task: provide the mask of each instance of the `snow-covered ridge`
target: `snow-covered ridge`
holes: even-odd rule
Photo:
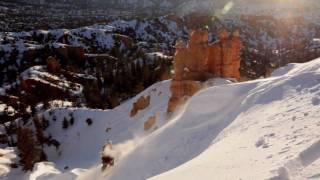
[[[309,63],[291,65],[290,71],[283,71],[282,75],[260,80],[242,83],[214,86],[199,93],[190,100],[181,114],[172,120],[165,126],[149,136],[115,166],[105,178],[112,179],[193,179],[197,178],[206,179],[212,179],[212,177],[219,179],[268,179],[273,178],[288,179],[315,177],[319,176],[320,158],[320,145],[320,135],[318,129],[320,125],[319,117],[320,107],[320,58]]]
[[[133,20],[129,20],[115,19],[104,25],[99,25],[99,24],[70,30],[66,29],[40,30],[25,32],[0,32],[0,42],[4,42],[4,37],[8,42],[17,41],[11,48],[7,43],[0,45],[0,50],[7,52],[12,51],[12,48],[17,48],[19,52],[24,51],[30,46],[34,48],[39,48],[39,45],[27,44],[28,40],[34,36],[38,37],[43,42],[49,42],[54,44],[57,42],[63,41],[63,36],[67,37],[68,44],[76,46],[81,46],[86,49],[88,49],[90,45],[86,44],[85,40],[88,39],[95,41],[98,47],[100,47],[109,50],[114,46],[115,41],[113,36],[118,33],[124,33],[129,30],[133,31],[130,37],[140,41],[149,42],[158,42],[161,38],[163,43],[167,43],[172,45],[177,37],[185,37],[184,27],[179,27],[176,22],[169,19],[165,16],[152,19],[146,19],[141,21]]]
[[[64,90],[67,89],[69,90],[71,94],[75,95],[79,95],[81,94],[83,90],[83,86],[80,84],[71,82],[60,77],[49,73],[44,66],[34,66],[21,73],[20,78],[21,76],[21,80],[30,80],[39,81],[44,84],[46,84],[53,87]],[[94,78],[90,76],[87,76],[93,78],[94,81]],[[80,76],[82,75],[77,75]]]
[[[320,58],[310,62],[302,64],[291,64],[275,71],[272,77],[253,81],[231,84],[225,80],[219,79],[208,82],[208,88],[201,91],[191,98],[183,109],[170,119],[166,115],[166,107],[170,93],[169,89],[170,81],[166,81],[155,84],[137,96],[115,109],[107,111],[84,109],[54,109],[44,114],[51,124],[45,133],[50,134],[61,143],[59,150],[54,147],[47,147],[46,152],[51,163],[39,163],[30,174],[24,175],[15,170],[8,174],[7,178],[15,178],[20,177],[43,179],[103,179],[120,180],[131,179],[135,180],[146,179],[210,179],[214,178],[219,179],[301,179],[319,177],[320,171],[320,134],[318,130],[320,125]],[[115,166],[101,172],[100,157],[99,153],[107,140],[113,141],[114,148],[117,152]],[[130,112],[132,105],[140,96],[151,96],[151,103],[149,107],[141,111],[134,117],[130,119]],[[143,130],[143,124],[150,116],[156,116],[156,125],[148,131]],[[75,120],[74,124],[67,129],[62,129],[62,122],[64,118],[68,119],[71,113]],[[89,127],[85,121],[90,117],[93,122]]]
[[[187,132],[188,135],[181,135],[181,138],[186,138],[193,142],[197,142],[192,148],[202,146],[205,150],[189,159],[190,161],[170,171],[151,179],[193,179],[197,177],[204,179],[240,179],[293,179],[319,177],[320,157],[320,135],[318,129],[320,125],[319,116],[320,106],[320,58],[309,63],[301,64],[292,64],[277,71],[273,77],[266,79],[211,88],[192,98],[186,108],[184,114],[176,123],[185,125],[188,121],[189,126],[184,126],[182,130],[192,127],[191,132]],[[183,144],[181,150],[189,146],[188,144]],[[169,136],[175,137],[176,133]]]

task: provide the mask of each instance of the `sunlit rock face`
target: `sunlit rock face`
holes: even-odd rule
[[[12,94],[16,96],[17,100],[27,105],[32,105],[34,106],[42,102],[47,102],[53,99],[67,99],[74,102],[84,102],[84,95],[87,104],[93,106],[97,101],[101,101],[101,97],[97,88],[97,81],[95,77],[78,73],[71,72],[64,69],[60,66],[58,59],[50,56],[47,60],[47,66],[35,66],[30,68],[25,71],[20,75],[18,83],[14,86],[9,86],[4,97],[9,96],[6,94]],[[0,95],[0,101],[3,101],[3,99]]]
[[[205,80],[208,70],[208,64],[207,66],[209,52],[208,39],[208,32],[201,30],[193,31],[189,34],[190,41],[187,47],[182,41],[177,43],[176,47],[176,51],[174,59],[174,67],[175,73],[172,79],[178,81],[185,80],[196,80],[200,81]]]
[[[145,96],[141,96],[133,105],[132,109],[130,113],[130,117],[134,117],[137,113],[138,114],[139,111],[144,109],[147,108],[150,104],[150,96],[144,97]]]
[[[212,44],[208,44],[208,31],[200,29],[192,31],[189,35],[189,41],[188,46],[181,41],[177,42],[176,46],[176,50],[174,58],[174,70],[175,72],[170,89],[172,94],[168,104],[167,112],[172,113],[178,106],[182,104],[191,96],[201,89],[201,82],[213,77],[233,78],[239,80],[240,76],[239,67],[240,69],[240,52],[242,45],[238,31],[236,31],[231,34],[226,30],[221,31],[219,34],[219,41]]]
[[[211,45],[210,44],[209,51],[209,55],[208,59],[209,71],[212,74],[217,77],[232,78],[234,78],[238,80],[240,79],[240,74],[239,70],[240,66],[240,51],[242,47],[242,45],[238,31],[233,32],[232,36],[228,31],[224,30],[220,32],[219,36],[219,40],[218,42]]]
[[[156,121],[156,116],[151,116],[151,118],[150,116],[146,122],[145,120],[144,126],[144,130],[147,131],[149,130],[155,125]]]
[[[185,103],[188,98],[189,97],[193,95],[197,92],[202,88],[202,85],[200,81],[186,80],[179,81],[173,80],[170,89],[172,94],[168,104],[167,111],[168,113],[172,113],[177,107]]]

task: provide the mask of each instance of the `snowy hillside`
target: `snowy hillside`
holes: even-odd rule
[[[320,93],[320,59],[306,64],[295,64],[279,70],[271,78],[243,83],[215,86],[199,93],[193,97],[180,115],[172,120],[165,126],[154,133],[145,140],[115,166],[107,177],[111,179],[147,179],[164,172],[153,179],[193,179],[197,178],[206,179],[262,179],[275,178],[284,179],[288,178],[295,179],[299,177],[319,177],[320,159],[320,147],[319,143],[320,135],[318,129],[320,125],[319,117]]]
[[[44,133],[50,135],[60,143],[59,150],[55,146],[47,147],[45,151],[49,161],[55,163],[40,163],[35,167],[33,172],[25,174],[19,170],[12,170],[9,174],[1,176],[1,173],[5,173],[11,163],[16,161],[13,151],[9,148],[0,151],[8,159],[0,160],[0,177],[7,179],[19,179],[22,177],[28,179],[47,179],[53,177],[62,177],[66,179],[75,178],[77,174],[88,169],[99,162],[100,156],[100,152],[103,146],[108,140],[112,140],[118,150],[120,157],[133,147],[138,143],[137,139],[142,139],[166,122],[166,114],[167,102],[169,98],[169,89],[170,81],[165,81],[156,84],[150,87],[136,97],[128,101],[119,107],[112,110],[74,109],[59,108],[50,110],[44,113],[45,118],[49,120],[50,124],[49,128]],[[134,117],[130,118],[130,112],[132,105],[138,98],[144,96],[150,96],[150,107],[141,111]],[[144,130],[144,122],[151,116],[157,116],[156,123],[150,130]],[[63,128],[63,120],[68,119],[69,121],[72,116],[75,122],[67,128]],[[92,123],[90,126],[86,120],[92,119]],[[32,124],[28,124],[25,126],[32,126]]]
[[[202,147],[206,150],[190,161],[170,171],[151,179],[194,179],[198,177],[204,179],[319,179],[320,173],[320,136],[319,131],[320,121],[320,70],[320,59],[309,63],[301,65],[296,64],[277,71],[272,78],[250,82],[211,88],[199,94],[191,100],[179,122],[185,124],[189,121],[188,128],[192,127],[193,131],[183,134],[180,140],[185,138],[196,143],[192,147]],[[184,143],[179,146],[186,150],[190,143]],[[181,130],[187,130],[182,125]]]
[[[167,171],[176,168],[155,178],[156,179],[193,179],[197,177],[204,179],[242,179],[264,179],[279,176],[284,179],[288,176],[295,179],[301,170],[303,177],[315,177],[319,173],[319,165],[317,161],[320,156],[319,137],[319,123],[320,59],[306,64],[292,65],[284,69],[278,70],[272,78],[243,83],[216,86],[203,91],[193,97],[179,117],[172,119],[169,124],[160,129],[150,136],[118,164],[110,173],[109,179],[145,179]]]
[[[305,64],[291,64],[275,71],[272,77],[253,81],[232,84],[227,80],[219,79],[211,80],[207,83],[210,87],[201,91],[191,98],[182,110],[169,119],[165,113],[168,100],[170,94],[169,89],[170,81],[160,82],[147,89],[136,97],[113,110],[106,111],[83,109],[54,109],[44,114],[51,124],[45,133],[49,134],[61,143],[58,150],[54,147],[46,147],[46,153],[51,163],[38,163],[32,172],[26,175],[18,169],[9,169],[10,160],[15,161],[14,151],[9,149],[3,150],[4,155],[0,160],[2,176],[5,179],[109,179],[113,180],[170,179],[281,179],[317,179],[320,175],[320,106],[320,58]],[[101,172],[100,151],[107,140],[112,140],[116,155],[115,166]],[[140,96],[149,96],[151,101],[149,107],[139,112],[135,117],[131,118],[130,113],[133,104]],[[155,125],[150,130],[144,131],[143,124],[151,116],[155,116],[157,120]],[[62,129],[64,117],[70,120],[70,116],[74,117],[74,123],[66,129]],[[90,117],[92,124],[87,124]]]

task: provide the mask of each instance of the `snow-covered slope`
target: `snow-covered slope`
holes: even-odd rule
[[[311,179],[320,178],[320,58],[308,63],[302,64],[291,64],[275,71],[272,77],[253,81],[232,84],[222,79],[216,79],[207,83],[209,87],[199,92],[190,99],[184,108],[168,119],[165,112],[168,99],[170,95],[169,89],[170,81],[165,81],[154,85],[135,98],[125,103],[114,110],[106,111],[82,109],[57,109],[45,114],[46,118],[50,119],[50,125],[46,132],[61,143],[59,151],[52,147],[48,147],[46,151],[49,161],[54,163],[38,163],[32,172],[25,175],[15,170],[6,175],[7,179],[22,178],[35,179],[100,179],[122,180],[161,179]],[[107,140],[112,140],[116,154],[116,165],[102,172],[99,153]],[[151,95],[151,104],[147,109],[140,111],[134,119],[129,116],[132,105],[139,97]],[[157,116],[157,123],[151,130],[145,131],[142,126],[148,117],[153,115]],[[66,129],[61,128],[64,117],[69,118],[71,112],[75,120],[74,125]],[[94,122],[89,127],[86,122],[87,118],[91,118]]]
[[[107,175],[99,177],[110,179],[193,179],[197,178],[206,179],[285,179],[289,178],[293,179],[318,177],[320,173],[320,133],[319,129],[320,123],[320,58],[309,63],[303,64],[292,64],[287,67],[277,70],[271,78],[241,83],[216,86],[204,90],[193,97],[188,103],[183,111],[178,117],[171,119],[169,123],[148,137],[131,152],[120,161],[116,165]],[[89,177],[98,178],[91,173]],[[84,176],[85,180],[89,176]]]
[[[8,174],[10,162],[17,162],[12,155],[2,161],[0,158],[0,178],[9,179],[48,179],[52,178],[73,179],[79,174],[83,173],[87,169],[93,166],[100,164],[100,153],[104,144],[111,140],[117,150],[117,154],[116,161],[134,147],[148,135],[167,121],[166,112],[167,104],[170,94],[169,89],[170,81],[164,81],[155,84],[125,103],[112,110],[105,110],[63,108],[53,109],[44,113],[45,119],[49,120],[50,126],[45,130],[45,134],[51,136],[61,144],[58,149],[54,146],[46,147],[45,152],[50,163],[39,163],[35,166],[33,171],[25,174],[18,169],[12,169]],[[136,116],[130,118],[130,112],[132,108],[132,104],[142,97],[150,96],[150,103],[149,107],[138,112]],[[156,116],[156,122],[149,131],[144,130],[144,123],[151,116]],[[69,124],[68,128],[63,128],[63,123],[64,119],[69,120],[73,117],[74,121],[73,125]],[[0,151],[7,152],[14,154],[12,148],[8,148]],[[87,120],[92,119],[92,124],[88,125]],[[5,153],[2,158],[6,158]]]
[[[206,150],[190,161],[170,171],[150,179],[193,179],[197,178],[206,179],[296,179],[319,178],[320,172],[320,134],[319,130],[320,122],[320,59],[311,62],[304,64],[292,64],[282,69],[277,70],[271,78],[249,82],[210,88],[194,97],[186,108],[185,112],[176,124],[181,124],[178,132],[189,131],[185,133],[179,133],[182,150],[191,148],[193,152],[202,147]],[[190,153],[183,151],[179,155]],[[190,141],[196,144],[190,145]],[[177,137],[175,134],[170,136]]]

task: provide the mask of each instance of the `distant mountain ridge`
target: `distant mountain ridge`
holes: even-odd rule
[[[57,4],[62,3],[60,4],[65,4],[78,6],[83,7],[102,7],[117,8],[122,9],[127,8],[131,9],[133,8],[137,9],[150,8],[172,8],[176,6],[185,2],[187,1],[182,0],[163,0],[165,1],[157,0],[15,0],[11,1],[7,1],[7,2],[18,3],[23,3],[36,5]],[[191,0],[186,0],[189,1]]]
[[[319,2],[315,0],[286,0],[278,1],[274,0],[270,1],[254,0],[235,0],[231,1],[227,0],[200,0],[202,1],[194,0],[55,0],[5,0],[2,2],[14,3],[18,6],[30,5],[37,6],[44,6],[44,8],[61,7],[65,6],[72,7],[70,10],[75,11],[75,10],[82,14],[89,10],[91,15],[97,14],[101,15],[102,14],[95,11],[105,11],[104,15],[111,13],[105,13],[109,12],[119,15],[125,12],[130,12],[129,15],[134,16],[138,14],[144,14],[150,16],[158,16],[170,13],[175,13],[184,15],[193,12],[210,13],[214,15],[218,14],[222,16],[256,15],[271,15],[276,17],[289,16],[302,16],[313,20],[313,22],[318,22],[318,18],[319,14],[317,10],[320,6]]]

